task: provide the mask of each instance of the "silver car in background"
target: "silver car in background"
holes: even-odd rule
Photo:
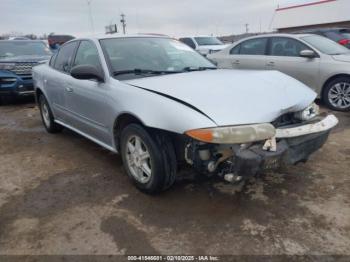
[[[219,68],[234,69],[267,70],[277,70],[289,75],[302,82],[314,90],[327,106],[333,110],[346,111],[350,111],[350,50],[324,37],[310,34],[274,34],[270,35],[262,35],[244,39],[232,45],[220,52],[208,55],[209,59],[216,63]]]
[[[199,172],[219,175],[231,182],[238,181],[266,170],[276,169],[282,165],[290,165],[305,161],[326,142],[329,134],[338,121],[334,115],[318,115],[318,106],[313,103],[317,94],[300,82],[286,75],[276,71],[265,72],[257,71],[219,70],[205,58],[189,47],[173,39],[165,37],[146,36],[104,37],[98,38],[87,38],[73,40],[63,45],[48,64],[36,66],[33,71],[36,94],[44,126],[49,133],[60,132],[64,126],[80,134],[113,152],[120,152],[127,173],[139,189],[148,193],[154,193],[168,188],[174,183],[178,169],[187,164]]]

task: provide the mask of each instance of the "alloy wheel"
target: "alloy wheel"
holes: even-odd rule
[[[46,126],[46,127],[50,127],[50,117],[49,110],[47,105],[43,100],[41,106],[41,111],[44,122]]]
[[[139,136],[131,136],[128,140],[126,146],[126,155],[127,165],[131,173],[136,180],[144,184],[149,182],[151,178],[152,174],[151,160],[151,156],[147,147]]]
[[[350,106],[350,83],[344,82],[340,82],[335,84],[329,89],[328,96],[329,101],[334,108],[344,109],[349,108]]]

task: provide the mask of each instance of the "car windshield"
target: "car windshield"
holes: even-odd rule
[[[47,46],[42,42],[38,42],[16,41],[7,41],[5,42],[0,42],[0,58],[7,58],[21,56],[30,55],[47,56],[51,55],[51,53]]]
[[[214,45],[223,45],[223,44],[220,40],[215,37],[195,37],[195,39],[197,43],[199,46]]]
[[[149,76],[164,73],[178,73],[186,71],[209,69],[215,69],[216,67],[210,62],[188,46],[176,40],[166,38],[144,37],[137,37],[133,38],[113,38],[100,40],[100,42],[114,75],[118,77],[118,79],[129,79],[134,78],[138,75]]]
[[[349,49],[348,49],[329,39],[321,36],[312,35],[314,36],[308,36],[302,37],[303,40],[311,45],[317,49],[321,52],[325,54],[332,55],[336,55],[350,53]]]

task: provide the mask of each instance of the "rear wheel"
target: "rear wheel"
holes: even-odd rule
[[[48,133],[57,133],[62,131],[63,129],[64,128],[60,125],[56,123],[55,123],[53,115],[48,103],[44,95],[40,95],[39,100],[39,104],[40,112],[43,124]]]
[[[330,108],[334,110],[341,111],[349,111],[350,109],[350,77],[339,77],[329,82],[325,87],[323,94],[323,100],[326,105]]]
[[[167,189],[172,186],[175,181],[176,173],[176,161],[175,152],[170,140],[166,135],[158,133],[151,135],[141,126],[136,124],[132,124],[123,129],[121,136],[121,152],[125,169],[126,169],[128,175],[140,190],[146,193],[152,194],[160,192]]]

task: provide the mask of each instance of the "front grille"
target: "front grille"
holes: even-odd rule
[[[24,62],[22,63],[16,63],[15,67],[11,71],[18,75],[31,75],[32,71],[32,67],[38,63],[32,62]]]

